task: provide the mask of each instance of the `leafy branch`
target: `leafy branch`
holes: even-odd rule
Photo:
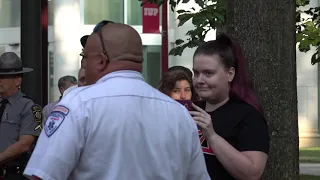
[[[175,47],[169,51],[169,55],[181,56],[185,48],[192,48],[197,46],[204,41],[206,35],[211,29],[215,29],[220,28],[224,26],[226,22],[226,0],[195,0],[196,4],[199,6],[198,11],[194,7],[188,10],[177,9],[177,5],[181,3],[187,3],[191,0],[168,0],[172,11],[179,13],[177,19],[179,22],[177,27],[184,25],[187,21],[191,20],[193,25],[194,25],[194,29],[190,30],[186,33],[187,38],[186,40],[178,39],[175,42]],[[296,0],[296,42],[300,51],[303,52],[308,52],[312,47],[316,47],[316,51],[313,55],[311,59],[311,63],[314,64],[320,62],[320,53],[319,55],[320,47],[320,7],[312,8],[307,9],[309,10],[301,10],[301,7],[307,6],[310,2],[310,0]],[[143,1],[142,4],[146,2],[155,3],[160,6],[167,1],[163,0],[138,0]]]
[[[319,49],[320,43],[320,7],[310,8],[307,10],[301,10],[301,7],[308,5],[310,2],[310,0],[296,0],[297,9],[296,14],[296,42],[298,43],[298,47],[301,52],[307,52],[312,48],[310,47],[314,47],[316,48],[316,52],[312,55],[311,62],[313,65],[319,62],[320,62],[319,52],[320,48]],[[304,15],[305,17],[302,16]]]

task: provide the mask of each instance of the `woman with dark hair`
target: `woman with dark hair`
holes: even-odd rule
[[[243,179],[247,180],[254,179],[260,179],[265,169],[269,151],[269,137],[268,126],[263,115],[263,110],[256,97],[252,89],[249,79],[244,58],[238,45],[225,35],[219,35],[216,40],[207,42],[199,46],[195,52],[193,59],[193,65],[194,77],[193,81],[196,91],[203,102],[198,103],[197,106],[193,104],[195,111],[191,111],[190,113],[200,129],[200,139],[205,157],[208,171],[212,179],[221,179],[225,180],[232,179]]]
[[[161,92],[169,96],[174,99],[179,100],[193,100],[193,102],[196,102],[198,98],[193,87],[192,80],[192,75],[191,73],[191,77],[186,73],[184,69],[179,68],[175,69],[176,68],[169,70],[163,75],[158,88]]]
[[[183,66],[173,66],[167,69],[169,70],[167,72],[179,71],[183,71],[184,72],[192,79],[193,75],[192,71],[189,69]]]

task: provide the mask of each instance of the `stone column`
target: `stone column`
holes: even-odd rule
[[[80,0],[54,0],[54,40],[55,51],[54,58],[54,86],[57,87],[57,83],[59,78],[66,75],[72,75],[76,77],[79,69],[80,68],[79,63],[81,50],[82,48],[80,43],[81,33],[82,28],[80,18],[81,17],[80,10]],[[55,89],[54,95],[55,99],[58,99],[60,95],[58,88]]]
[[[306,53],[300,52],[297,47],[297,82],[298,104],[298,111],[299,129],[299,133],[300,147],[315,146],[320,146],[319,123],[319,70],[319,64],[311,65],[311,57],[315,52],[315,47]],[[310,6],[304,8],[308,9],[311,7],[317,7],[319,4],[318,0],[310,0]]]

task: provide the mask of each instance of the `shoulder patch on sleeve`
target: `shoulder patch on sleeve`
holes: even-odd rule
[[[45,132],[48,137],[49,137],[57,130],[64,120],[65,118],[65,114],[61,112],[55,111],[53,111],[49,116],[45,124],[44,129]]]
[[[38,123],[41,123],[42,121],[42,110],[40,106],[35,104],[35,106],[34,104],[31,108],[34,118],[34,121]]]
[[[57,105],[53,110],[53,112],[59,112],[65,115],[67,115],[69,113],[69,109],[66,107],[62,105]]]

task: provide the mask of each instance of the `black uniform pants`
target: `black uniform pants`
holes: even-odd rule
[[[10,174],[5,174],[4,178],[2,179],[5,180],[27,180],[29,179],[25,177],[21,174],[12,174],[8,173]]]

